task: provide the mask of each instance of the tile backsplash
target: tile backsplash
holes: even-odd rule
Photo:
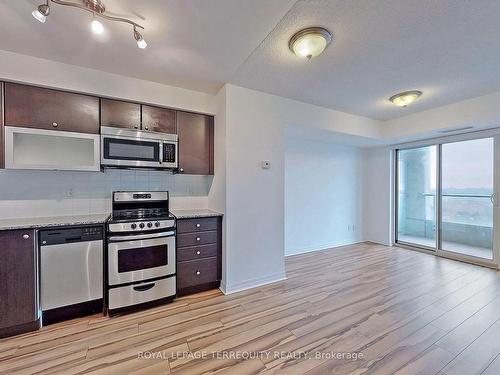
[[[81,215],[107,212],[111,212],[111,192],[119,190],[169,190],[172,208],[202,208],[206,206],[207,196],[212,183],[213,176],[175,175],[165,171],[142,170],[109,169],[104,172],[29,171],[25,170],[0,170],[0,218],[63,215]]]

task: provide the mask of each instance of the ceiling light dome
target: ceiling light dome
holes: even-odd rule
[[[298,56],[310,59],[321,54],[332,41],[332,34],[327,29],[320,27],[311,27],[299,31],[290,38],[289,45],[290,50]]]
[[[390,97],[389,100],[394,104],[401,107],[405,107],[411,104],[419,98],[422,94],[422,92],[418,90],[410,90],[412,91],[407,91],[396,94]]]

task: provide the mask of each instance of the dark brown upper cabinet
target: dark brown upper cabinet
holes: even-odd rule
[[[13,230],[11,231],[0,231],[0,256],[2,260],[0,264],[0,306],[0,338],[32,330],[37,328],[36,290],[35,265],[35,234],[34,230]]]
[[[165,133],[173,134],[177,134],[176,117],[176,111],[170,109],[146,105],[142,105],[142,130]]]
[[[140,129],[141,125],[141,104],[109,99],[101,98],[101,126],[136,129]]]
[[[6,82],[4,91],[5,99],[5,126],[12,126],[76,132],[95,134],[99,134],[99,98],[87,95],[73,93],[62,91]]]
[[[177,111],[177,115],[179,142],[179,172],[184,174],[213,175],[213,165],[214,157],[213,153],[214,139],[214,120],[213,116]]]

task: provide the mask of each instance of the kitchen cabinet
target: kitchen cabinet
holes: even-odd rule
[[[99,98],[87,95],[6,82],[4,83],[5,125],[18,127],[43,129],[94,134],[99,134]]]
[[[177,219],[177,271],[177,296],[185,295],[201,291],[219,287],[222,276],[222,217],[202,217],[191,219]]]
[[[173,134],[177,134],[176,115],[176,111],[170,109],[146,105],[142,105],[142,130],[165,133]]]
[[[140,129],[141,125],[141,105],[137,103],[101,98],[101,126],[136,129]]]
[[[35,330],[39,327],[36,299],[36,263],[35,230],[9,230],[0,232],[0,255],[1,259],[0,266],[0,316],[0,338]]]
[[[214,173],[213,169],[214,161],[214,116],[178,111],[177,116],[177,124],[179,139],[179,173],[187,174],[210,175]]]

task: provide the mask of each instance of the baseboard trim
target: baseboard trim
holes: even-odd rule
[[[238,283],[232,285],[228,285],[222,281],[221,283],[220,290],[226,295],[231,294],[250,289],[277,282],[282,281],[287,279],[286,275],[283,271],[283,273],[274,274],[269,276],[264,277],[250,280]]]
[[[291,254],[285,255],[285,257],[289,257],[294,256],[305,254],[313,252],[326,250],[336,248],[348,246],[367,242],[371,242],[369,241],[364,240],[361,240],[357,241],[341,243],[337,243],[329,245],[323,245],[319,247],[311,248],[302,250],[299,252]]]

